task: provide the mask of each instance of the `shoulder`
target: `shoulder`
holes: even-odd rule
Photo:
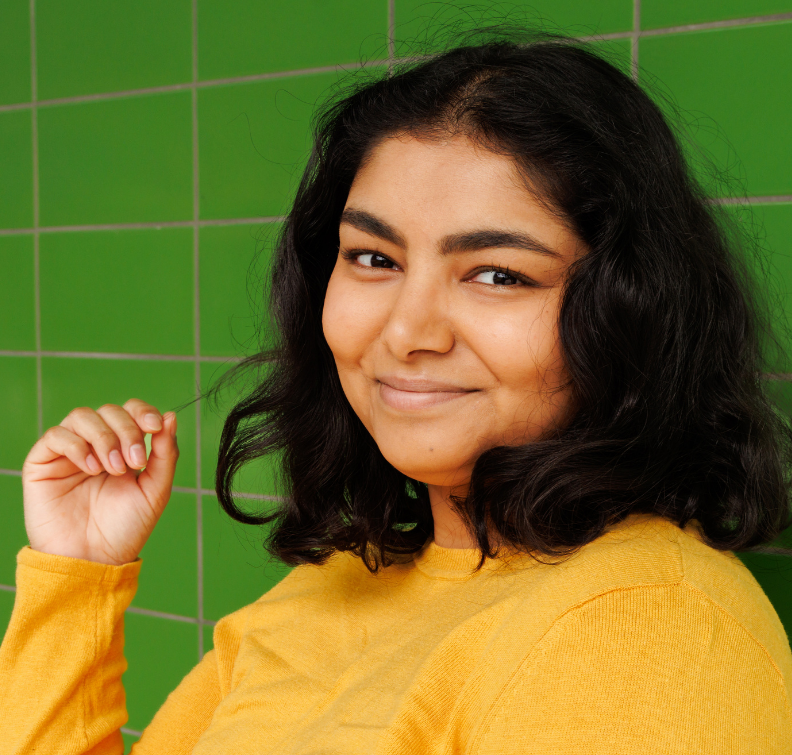
[[[473,751],[479,755],[511,752],[598,753],[641,753],[652,751],[667,753],[771,753],[792,751],[792,710],[788,686],[775,659],[746,627],[703,592],[683,580],[675,584],[640,585],[615,589],[598,595],[566,611],[516,665],[484,717]],[[514,749],[529,737],[533,740],[529,748]]]
[[[214,633],[216,646],[219,639],[223,644],[232,647],[239,644],[241,637],[252,627],[259,626],[262,615],[266,615],[266,624],[272,626],[282,621],[288,624],[293,623],[295,612],[299,611],[301,615],[309,615],[313,609],[320,614],[326,613],[328,600],[343,598],[345,593],[353,589],[356,582],[360,580],[361,567],[357,567],[357,560],[351,554],[335,552],[324,565],[305,564],[293,568],[278,582],[255,601],[225,616],[217,622]]]
[[[640,516],[623,523],[558,566],[543,568],[538,591],[525,601],[525,610],[542,613],[543,596],[555,597],[539,633],[521,647],[518,637],[511,639],[513,661],[482,721],[473,753],[512,752],[529,730],[537,735],[528,751],[638,753],[648,749],[670,753],[771,752],[792,751],[792,652],[780,621],[755,579],[734,554],[718,552],[702,543],[695,527],[684,529],[656,517]],[[537,730],[536,721],[553,722]]]
[[[566,600],[556,618],[560,620],[565,612],[583,615],[590,611],[597,612],[609,607],[614,611],[620,603],[637,605],[633,621],[649,623],[660,618],[655,612],[661,609],[648,600],[651,595],[669,596],[662,602],[662,618],[669,624],[679,624],[680,630],[691,633],[702,628],[690,625],[688,612],[696,605],[695,612],[716,615],[742,632],[765,651],[777,667],[788,688],[792,693],[792,653],[785,630],[774,608],[751,572],[733,552],[713,549],[704,543],[697,522],[692,522],[683,530],[671,522],[656,515],[633,515],[584,548],[553,572],[554,566],[548,570],[548,580],[557,583],[554,588],[566,593]]]

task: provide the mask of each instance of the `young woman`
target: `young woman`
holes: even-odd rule
[[[269,371],[226,421],[219,459],[218,493],[225,510],[243,522],[273,521],[270,550],[296,569],[258,601],[218,622],[211,650],[168,699],[132,751],[139,753],[379,753],[612,755],[792,753],[792,651],[768,597],[732,551],[762,547],[791,524],[786,477],[790,432],[763,392],[758,318],[739,260],[686,167],[675,139],[655,104],[618,69],[571,41],[501,36],[415,63],[341,98],[317,119],[315,148],[279,242],[271,286],[279,349],[250,359]],[[122,753],[123,614],[136,589],[140,551],[168,500],[177,457],[176,418],[134,398],[122,406],[76,409],[35,444],[23,468],[28,547],[20,551],[15,611],[0,654],[0,751],[47,753]],[[247,460],[279,452],[289,497],[270,518],[237,509],[230,490],[235,473]],[[149,459],[142,441],[152,433]]]

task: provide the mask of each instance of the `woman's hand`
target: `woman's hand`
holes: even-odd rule
[[[168,502],[179,452],[176,440],[176,415],[170,411],[163,417],[157,409],[137,399],[131,399],[122,406],[108,404],[95,411],[88,408],[76,408],[57,426],[49,428],[28,454],[22,469],[25,524],[31,548],[42,552],[115,565],[134,562]],[[151,433],[151,454],[146,461],[145,433]]]

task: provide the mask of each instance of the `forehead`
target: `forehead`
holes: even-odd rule
[[[395,188],[408,186],[414,189],[416,184],[427,184],[452,183],[460,190],[475,188],[486,191],[515,191],[521,194],[526,192],[524,181],[513,158],[487,149],[462,134],[428,139],[406,134],[398,134],[387,137],[374,146],[356,175],[352,188],[371,190],[376,182],[386,180]]]
[[[383,219],[407,236],[439,238],[443,235],[493,227],[523,230],[534,235],[550,247],[569,247],[573,235],[565,222],[542,203],[528,188],[513,158],[493,152],[461,135],[440,139],[424,139],[399,134],[385,139],[376,146],[358,172],[350,190],[346,206],[364,210]]]

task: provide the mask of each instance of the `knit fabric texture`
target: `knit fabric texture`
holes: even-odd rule
[[[684,529],[651,514],[633,514],[561,563],[540,563],[526,554],[506,554],[473,574],[477,550],[442,548],[430,540],[413,561],[370,574],[358,557],[337,552],[325,566],[301,565],[254,603],[222,619],[214,629],[214,646],[171,694],[132,750],[133,755],[225,755],[229,753],[304,755],[791,755],[792,747],[792,652],[780,619],[752,574],[734,554],[705,546],[695,520]],[[123,686],[123,614],[135,594],[141,561],[116,567],[24,549],[18,555],[16,603],[0,653],[0,753],[122,755],[120,728],[127,720]]]

